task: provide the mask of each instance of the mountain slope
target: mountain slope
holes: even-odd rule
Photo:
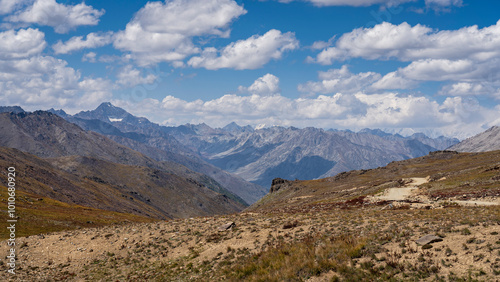
[[[462,152],[484,152],[489,151],[500,150],[500,127],[494,126],[484,132],[467,139],[449,148],[451,150]]]
[[[67,120],[80,126],[86,130],[94,131],[105,135],[117,142],[140,152],[158,161],[168,161],[178,163],[185,166],[190,169],[207,175],[215,180],[226,189],[239,196],[246,202],[251,204],[264,196],[268,190],[258,185],[248,182],[236,175],[226,172],[223,167],[221,168],[215,166],[202,159],[196,152],[185,146],[170,134],[169,128],[153,123],[145,118],[135,117],[124,110],[114,106],[109,103],[103,103],[94,110],[90,111],[81,112],[73,116],[63,115]],[[214,130],[207,126],[204,128],[210,132]],[[249,127],[239,129],[242,131],[249,130]],[[184,130],[191,132],[190,128]],[[233,130],[238,130],[237,125]]]
[[[17,186],[20,191],[51,198],[62,202],[94,208],[139,215],[163,219],[233,213],[241,210],[243,206],[205,187],[205,185],[193,179],[188,179],[157,169],[139,166],[124,165],[90,157],[76,156],[42,159],[30,154],[15,149],[0,147],[0,166],[5,167],[15,165],[17,173]]]
[[[45,158],[53,158],[69,156],[82,156],[87,158],[105,161],[113,170],[118,164],[129,166],[137,166],[160,171],[161,173],[175,176],[175,183],[179,183],[179,188],[195,186],[204,187],[197,192],[206,193],[205,188],[226,195],[230,198],[230,203],[221,203],[232,207],[228,209],[221,207],[221,211],[233,210],[232,206],[241,208],[245,205],[243,201],[219,185],[216,181],[205,175],[192,171],[181,165],[170,162],[159,162],[127,147],[121,145],[97,133],[83,130],[75,124],[70,123],[58,116],[47,112],[38,111],[33,113],[6,113],[0,114],[0,130],[5,133],[0,136],[0,146],[15,148]],[[198,195],[184,195],[188,198],[196,198]],[[116,178],[111,183],[118,183],[122,179]],[[210,193],[206,197],[215,197]],[[163,180],[169,182],[166,176]],[[242,203],[232,203],[238,200]],[[129,172],[133,174],[130,168]]]
[[[481,199],[492,197],[498,201],[500,197],[500,151],[496,151],[481,153],[459,153],[452,151],[438,151],[423,157],[391,163],[384,167],[368,170],[357,170],[341,173],[333,177],[307,181],[293,181],[275,178],[269,194],[247,209],[247,211],[287,211],[308,210],[315,207],[336,207],[363,206],[371,203],[365,200],[371,196],[381,193],[388,189],[397,188],[401,191],[406,184],[411,183],[410,179],[422,179],[418,194],[424,197],[412,199],[416,202],[431,203],[435,201]]]

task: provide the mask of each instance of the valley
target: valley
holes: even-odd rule
[[[107,103],[94,110],[71,116],[59,111],[29,113],[17,108],[10,108],[0,115],[0,129],[7,133],[0,137],[0,167],[16,165],[17,203],[17,274],[12,280],[50,281],[141,280],[170,281],[420,281],[492,281],[500,276],[500,151],[489,150],[495,146],[494,138],[474,137],[467,139],[464,151],[482,144],[477,152],[459,152],[445,149],[456,144],[456,139],[430,138],[417,134],[406,138],[373,130],[357,132],[272,127],[257,130],[232,124],[222,129],[213,129],[206,125],[171,127],[163,127],[135,117]],[[7,211],[6,187],[2,187],[1,209]],[[8,244],[0,244],[0,253],[9,252]],[[257,184],[265,180],[271,184],[269,190]],[[1,230],[0,237],[7,238],[9,230]],[[2,257],[0,265],[7,266]]]
[[[282,281],[286,280],[311,281],[393,280],[412,281],[452,280],[493,281],[500,275],[500,205],[464,205],[473,201],[497,203],[500,197],[500,186],[496,183],[499,173],[500,151],[480,153],[460,153],[444,151],[415,159],[394,162],[385,167],[372,170],[349,171],[332,178],[308,181],[275,179],[269,195],[242,212],[228,215],[115,225],[39,234],[18,239],[21,246],[19,253],[22,271],[17,278],[50,281],[106,280],[110,277],[122,281],[140,280],[223,281]],[[434,238],[426,243],[420,243],[430,236]],[[6,245],[1,245],[0,252],[4,252]]]

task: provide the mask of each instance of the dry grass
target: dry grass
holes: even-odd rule
[[[337,210],[302,214],[270,214],[248,213],[218,217],[205,217],[182,220],[78,230],[44,235],[42,240],[38,235],[20,239],[20,244],[26,244],[20,251],[21,270],[18,279],[36,277],[40,280],[118,280],[122,281],[143,280],[168,281],[306,281],[311,278],[320,281],[460,281],[490,281],[500,278],[500,235],[500,207],[464,207],[430,210],[382,210],[378,206],[363,209]],[[415,240],[426,234],[443,236],[443,242],[432,243],[428,249],[415,244]],[[229,221],[234,221],[237,227],[224,232],[217,231],[217,227]],[[283,228],[291,222],[297,222],[295,227]],[[47,247],[55,251],[47,253]]]
[[[154,222],[154,219],[123,213],[114,212],[96,209],[73,204],[69,204],[48,198],[35,195],[17,190],[16,195],[16,214],[19,218],[18,220],[16,234],[19,237],[59,231],[119,224],[138,222]],[[7,188],[0,186],[0,211],[7,211]],[[8,238],[8,229],[2,228],[0,231],[0,240],[4,240]],[[1,217],[2,221],[6,222],[7,218],[7,212]]]

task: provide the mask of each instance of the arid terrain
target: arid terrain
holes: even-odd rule
[[[500,169],[500,151],[483,153],[461,154],[454,152],[439,152],[417,159],[391,163],[386,167],[373,170],[353,171],[330,178],[312,181],[291,181],[276,179],[267,196],[241,213],[231,215],[136,223],[138,219],[128,219],[129,223],[121,224],[116,220],[100,227],[67,227],[73,230],[39,234],[40,230],[33,230],[30,236],[18,238],[18,267],[16,276],[10,276],[11,280],[48,281],[130,281],[134,280],[171,281],[500,281],[500,188],[498,184]],[[1,244],[0,253],[7,253],[7,244]]]
[[[371,206],[364,208],[323,210],[291,214],[245,213],[228,216],[208,217],[84,229],[31,236],[19,239],[19,268],[14,280],[46,281],[75,280],[131,281],[136,280],[179,281],[301,281],[371,281],[375,280],[434,281],[496,281],[500,278],[500,210],[499,206],[467,207],[453,206],[434,209],[386,209],[382,206]],[[439,236],[441,241],[419,246],[415,241],[428,234]],[[218,227],[233,221],[235,226],[221,232]],[[6,253],[6,244],[1,244],[0,252]]]

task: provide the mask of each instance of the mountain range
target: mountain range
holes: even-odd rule
[[[429,138],[421,133],[406,137],[377,130],[366,129],[359,132],[328,130],[314,128],[274,127],[255,129],[250,126],[240,126],[233,122],[222,128],[213,128],[205,124],[188,124],[174,127],[160,126],[143,117],[137,117],[110,103],[103,103],[94,110],[80,112],[72,116],[61,110],[37,111],[33,113],[24,112],[20,107],[0,107],[0,112],[8,112],[0,115],[0,130],[9,133],[0,136],[0,146],[18,149],[45,159],[60,158],[51,164],[64,171],[70,156],[83,163],[93,163],[75,156],[107,162],[105,166],[116,165],[140,166],[165,172],[199,184],[230,199],[232,207],[243,208],[245,204],[252,204],[267,194],[273,178],[279,177],[287,179],[314,179],[333,176],[341,172],[358,169],[367,169],[383,166],[391,162],[423,156],[433,151],[445,149],[455,144],[459,140],[444,137]],[[72,167],[72,174],[78,170]]]
[[[71,116],[62,111],[50,110],[87,130],[92,130],[106,135],[116,141],[150,156],[180,163],[196,171],[206,174],[222,184],[225,188],[238,195],[250,204],[265,195],[273,178],[278,177],[289,179],[313,179],[332,176],[338,173],[355,169],[366,169],[387,165],[389,162],[423,156],[432,151],[445,149],[459,142],[458,139],[442,137],[430,138],[422,134],[414,134],[408,137],[376,130],[366,129],[359,132],[328,130],[314,128],[274,127],[255,129],[250,126],[240,126],[233,122],[222,128],[213,128],[205,124],[188,124],[175,127],[160,126],[144,118],[134,116],[124,110],[109,103],[103,103],[94,110],[81,112]],[[249,186],[248,182],[242,185],[241,179],[235,184],[234,175],[259,186]],[[164,153],[160,154],[150,148],[160,149],[169,153],[167,157]]]
[[[249,204],[255,202],[267,193],[268,189],[256,184],[246,181],[242,178],[213,165],[202,159],[197,152],[193,151],[186,147],[169,133],[167,131],[168,128],[151,122],[145,118],[133,116],[121,108],[116,107],[109,103],[104,103],[92,111],[81,112],[73,116],[67,114],[61,110],[56,111],[52,109],[49,111],[58,115],[88,131],[97,132],[108,137],[116,142],[133,149],[158,161],[166,161],[180,164],[194,171],[204,174],[218,182],[224,188],[242,199]]]
[[[272,179],[278,177],[288,179],[313,179],[333,176],[341,172],[357,169],[368,169],[386,165],[391,162],[423,156],[433,151],[445,149],[459,142],[459,140],[445,137],[429,138],[422,134],[417,134],[407,137],[385,133],[379,130],[366,129],[359,132],[327,130],[312,128],[301,129],[292,127],[286,128],[277,126],[255,130],[247,127],[240,127],[235,124],[231,124],[221,129],[213,129],[202,123],[201,125],[188,125],[171,128],[167,131],[192,150],[197,152],[207,161],[223,169],[238,175],[247,180],[269,188]]]

